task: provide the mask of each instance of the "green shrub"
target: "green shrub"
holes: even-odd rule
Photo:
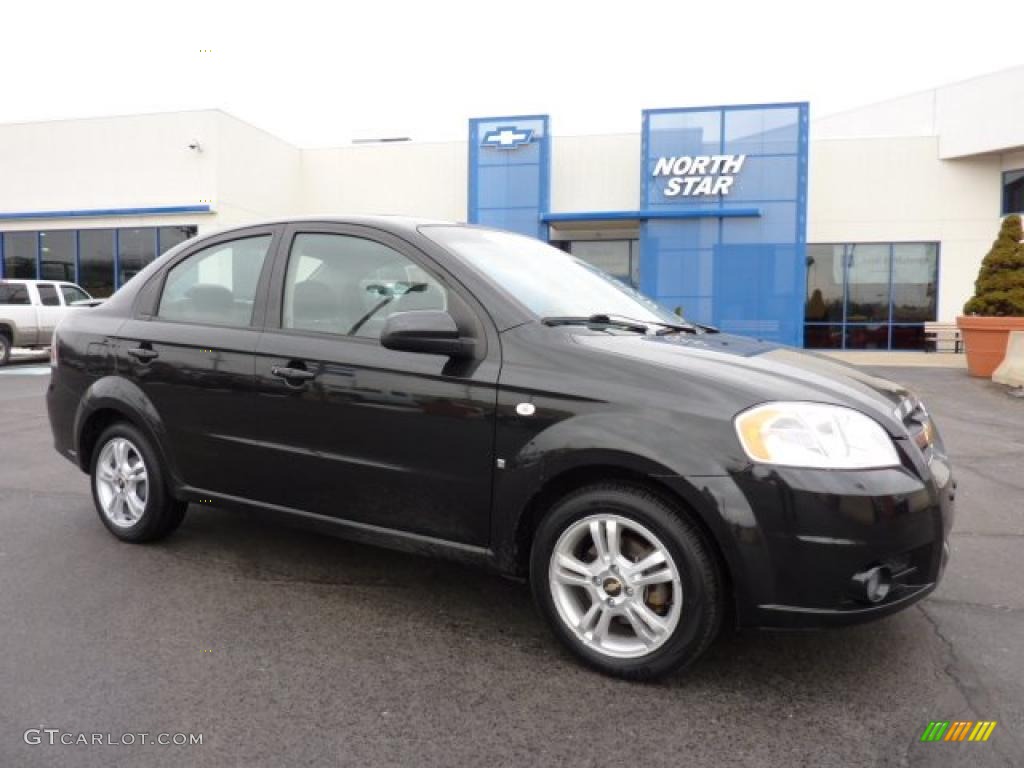
[[[1020,216],[1014,213],[1003,220],[998,236],[988,254],[984,257],[975,286],[975,295],[964,305],[964,313],[988,316],[1003,316],[1024,317],[1024,248],[1020,242],[1024,235]]]

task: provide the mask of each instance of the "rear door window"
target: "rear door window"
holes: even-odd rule
[[[60,300],[55,286],[48,284],[40,284],[36,285],[42,305],[47,306],[60,306]]]
[[[251,324],[255,302],[257,286],[272,239],[271,235],[263,235],[216,244],[195,253],[169,270],[162,292],[157,314],[159,318],[173,321],[236,327],[247,327]]]

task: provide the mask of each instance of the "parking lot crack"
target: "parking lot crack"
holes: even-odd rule
[[[994,611],[1001,613],[1020,613],[1024,612],[1024,608],[1017,607],[996,603],[988,604],[933,596],[929,598],[929,602],[933,603],[968,607]]]
[[[974,675],[968,680],[969,663],[962,660],[954,644],[943,632],[937,619],[929,613],[925,606],[919,604],[917,607],[931,626],[934,634],[945,650],[946,659],[942,670],[965,701],[974,719],[990,718],[995,710],[988,688]],[[1019,755],[1021,747],[1015,734],[1007,728],[1005,732],[1014,745],[1013,752]],[[999,752],[1010,764],[1009,755],[993,743],[993,749]]]

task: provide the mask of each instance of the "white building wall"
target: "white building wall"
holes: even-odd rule
[[[814,119],[811,128],[811,140],[843,138],[887,138],[936,135],[935,108],[935,91],[926,91]]]
[[[869,105],[815,120],[812,129],[812,139],[939,136],[938,156],[944,160],[983,154],[1008,152],[1024,146],[1024,67],[1016,67],[918,93]]]
[[[208,154],[187,149],[193,138],[214,134],[220,113],[213,110],[166,114],[0,125],[0,212],[10,212],[126,208],[195,204],[217,197],[217,167]],[[113,221],[106,219],[7,220],[1,223],[5,230],[102,226]],[[137,226],[164,221],[160,216],[152,220],[130,217],[126,226]],[[189,223],[202,217],[177,217],[173,223]]]
[[[467,214],[467,183],[468,163],[466,142],[420,143],[404,143],[373,144],[302,151],[298,212],[304,215],[329,214],[398,214],[458,221],[465,221]]]
[[[640,204],[641,137],[638,133],[591,136],[552,137],[551,206],[552,212],[637,210]]]
[[[224,227],[291,215],[299,212],[302,158],[300,150],[278,138],[227,114],[218,113],[213,134],[203,142],[204,153],[215,168],[217,191],[213,204],[217,212],[216,227]]]
[[[953,158],[997,151],[1005,151],[1024,145],[1024,66],[949,85],[936,90],[936,120],[940,142],[940,157]]]
[[[809,208],[808,243],[848,242],[941,241],[938,313],[940,320],[953,320],[971,294],[980,262],[994,238],[999,225],[1002,159],[997,155],[943,162],[938,156],[939,137],[813,140],[810,151]]]
[[[40,212],[65,210],[116,209],[209,204],[213,214],[81,217],[11,220],[0,222],[4,230],[155,226],[163,224],[195,224],[201,232],[294,213],[298,210],[301,152],[285,142],[218,110],[198,111],[0,126],[0,212]],[[197,141],[202,151],[188,148]]]

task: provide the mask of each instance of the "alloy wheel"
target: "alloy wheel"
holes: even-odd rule
[[[612,514],[597,514],[576,521],[562,533],[553,549],[549,565],[549,587],[559,617],[581,643],[600,654],[615,658],[638,658],[652,653],[673,635],[681,617],[683,594],[679,571],[668,549],[649,529],[628,518]]]
[[[108,441],[102,448],[96,466],[94,483],[98,500],[105,517],[113,524],[121,528],[129,528],[135,525],[145,512],[149,491],[148,472],[142,455],[136,446],[126,438],[118,436]]]

